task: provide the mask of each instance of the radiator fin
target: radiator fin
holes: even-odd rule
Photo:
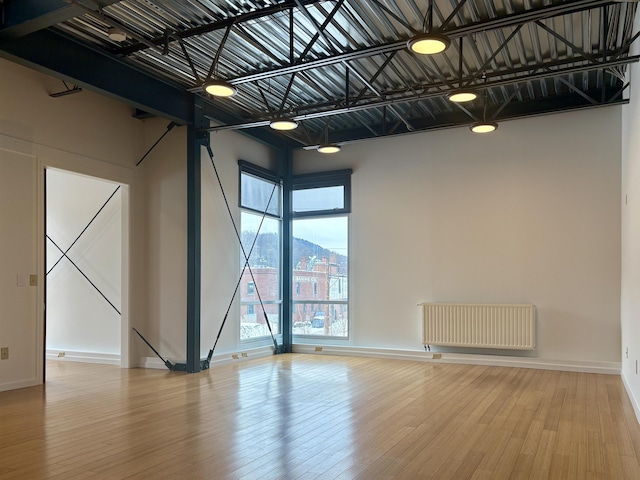
[[[432,345],[504,349],[531,350],[535,349],[535,305],[491,304],[463,304],[423,303],[423,345]]]

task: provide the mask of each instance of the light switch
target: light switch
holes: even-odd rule
[[[27,278],[25,274],[17,274],[16,279],[16,285],[20,287],[22,287],[26,286]]]

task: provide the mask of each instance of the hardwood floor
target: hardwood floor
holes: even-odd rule
[[[485,479],[640,479],[640,429],[619,377],[614,376],[522,369],[307,355],[283,355],[215,368],[197,375],[64,362],[49,362],[47,386],[0,393],[0,479],[112,480],[117,479],[189,480],[198,479]]]

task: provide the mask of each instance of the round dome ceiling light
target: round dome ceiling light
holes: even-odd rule
[[[494,131],[498,128],[498,124],[495,122],[477,122],[470,126],[470,130],[475,133],[490,133]]]
[[[412,52],[423,55],[433,55],[442,52],[448,48],[451,42],[449,38],[443,35],[432,33],[423,33],[413,37],[407,42],[407,46]]]
[[[288,131],[296,129],[298,126],[298,122],[294,120],[286,118],[278,118],[270,121],[270,127],[275,130],[282,131]]]
[[[202,85],[204,91],[210,95],[220,97],[229,97],[234,96],[237,92],[237,88],[225,80],[218,79],[216,80],[210,80],[206,82]]]
[[[458,103],[462,103],[472,101],[477,98],[477,93],[472,90],[459,89],[455,90],[447,95],[448,100],[452,102]]]
[[[317,151],[324,154],[331,154],[340,152],[341,148],[342,147],[336,144],[323,144],[323,145],[318,146]]]

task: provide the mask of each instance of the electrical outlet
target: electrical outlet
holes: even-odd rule
[[[9,347],[4,347],[0,348],[0,360],[8,360],[9,358]]]
[[[442,358],[442,354],[440,353],[433,353],[432,358],[435,359],[440,359]]]
[[[58,352],[58,357],[60,358],[65,357],[66,353],[64,352]]]
[[[37,275],[33,274],[32,273],[29,277],[29,285],[32,286],[37,286],[37,279],[38,279]]]
[[[241,356],[244,358],[247,358],[248,356],[249,355],[245,352],[241,352]]]
[[[236,360],[240,359],[239,358],[238,354],[232,354],[232,359]]]
[[[324,347],[319,346],[316,346],[315,348],[315,352],[322,352],[323,348]]]

